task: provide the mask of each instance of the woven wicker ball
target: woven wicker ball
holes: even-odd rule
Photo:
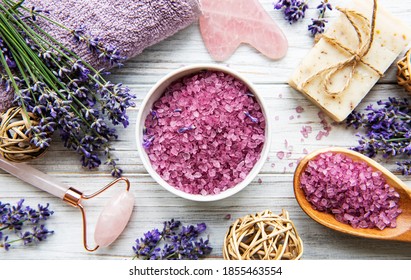
[[[411,49],[406,53],[405,57],[398,61],[397,66],[398,67],[397,78],[398,84],[402,86],[407,90],[405,91],[411,92],[411,64],[410,60],[411,56]]]
[[[45,152],[46,149],[42,149],[30,143],[31,135],[28,131],[29,127],[38,125],[38,119],[34,114],[30,113],[25,114],[22,108],[18,107],[12,107],[1,115],[0,134],[0,153],[2,157],[10,161],[17,162],[24,162],[38,157]]]
[[[284,209],[280,215],[274,215],[271,211],[267,210],[253,215],[248,215],[235,221],[230,227],[225,237],[223,251],[223,256],[225,260],[296,260],[300,259],[303,253],[303,244],[292,221],[289,218],[289,214]]]

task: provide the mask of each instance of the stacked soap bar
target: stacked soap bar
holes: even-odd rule
[[[353,23],[343,14],[328,28],[324,35],[337,41],[340,46],[322,37],[303,60],[290,79],[289,84],[306,96],[325,111],[330,117],[339,122],[343,121],[352,111],[377,82],[381,76],[410,42],[411,36],[411,29],[398,19],[378,5],[375,20],[374,36],[369,50],[353,68],[352,63],[340,68],[336,66],[347,61],[356,52],[360,50],[359,38],[361,35],[363,43],[370,39],[371,35],[370,28],[374,5],[373,0],[355,0],[346,8],[367,17],[364,21],[360,16],[352,17]],[[326,76],[334,69],[335,73],[327,81]],[[354,25],[359,29],[360,36],[356,32]]]

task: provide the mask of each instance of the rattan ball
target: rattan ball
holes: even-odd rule
[[[46,149],[42,149],[30,143],[31,137],[30,128],[39,124],[38,118],[33,113],[24,113],[23,109],[19,107],[12,107],[1,115],[0,134],[0,153],[3,158],[13,162],[24,162],[38,157],[44,153]]]
[[[292,221],[289,218],[289,213],[284,209],[280,215],[274,215],[271,211],[267,210],[253,215],[248,215],[235,221],[230,227],[225,237],[223,251],[223,256],[225,260],[296,260],[300,259],[303,253],[303,244]]]
[[[410,63],[411,55],[411,48],[406,54],[404,58],[399,61],[398,61],[397,65],[398,69],[397,76],[397,81],[399,85],[403,86],[406,90],[406,91],[411,92],[411,61]]]

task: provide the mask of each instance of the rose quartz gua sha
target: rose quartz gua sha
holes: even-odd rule
[[[274,21],[261,5],[258,0],[200,0],[200,4],[202,12],[200,19],[200,29],[203,40],[211,56],[217,61],[223,61],[227,59],[231,56],[241,43],[248,43],[266,56],[272,59],[279,59],[285,56],[288,48],[288,43],[286,38],[283,33]]]
[[[131,216],[134,204],[134,196],[129,190],[131,186],[127,178],[118,178],[98,191],[90,195],[85,195],[81,192],[73,188],[66,186],[59,182],[54,178],[28,165],[20,163],[12,163],[0,157],[0,168],[20,179],[55,196],[59,197],[69,204],[80,209],[83,221],[83,240],[84,246],[87,251],[94,251],[101,247],[106,247],[116,240],[118,236],[122,233],[128,222]],[[120,192],[110,200],[100,214],[95,227],[94,238],[97,245],[93,248],[89,248],[87,242],[87,229],[85,209],[80,201],[93,198],[116,184],[121,181],[126,182],[126,190]]]

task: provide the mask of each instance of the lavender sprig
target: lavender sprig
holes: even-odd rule
[[[212,249],[209,245],[209,239],[204,240],[200,235],[207,229],[205,223],[198,224],[197,226],[192,225],[186,226],[182,226],[180,221],[175,221],[174,219],[165,222],[162,231],[158,229],[154,229],[144,234],[144,237],[137,239],[133,250],[135,254],[134,259],[169,260],[185,259],[186,260],[195,260],[204,257],[210,253]]]
[[[312,33],[310,34],[314,36],[318,34],[322,34],[323,33],[325,29],[325,25],[328,21],[325,18],[325,14],[327,10],[332,10],[332,5],[327,1],[329,0],[323,0],[319,6],[317,6],[317,10],[319,11],[319,15],[317,19],[311,18],[312,22],[313,23],[308,26],[308,30]]]
[[[308,0],[304,1],[296,0],[279,0],[278,2],[274,4],[274,9],[278,10],[282,10],[284,14],[284,18],[291,24],[296,22],[305,17],[305,13],[308,8]]]
[[[24,199],[21,199],[14,205],[0,203],[0,247],[4,248],[7,252],[14,243],[21,241],[26,245],[33,243],[38,243],[45,240],[47,237],[55,232],[47,229],[42,223],[51,217],[54,212],[49,209],[49,203],[45,206],[39,204],[37,209],[28,206],[24,206]],[[11,235],[15,235],[16,239],[12,239]],[[30,230],[25,229],[30,227]],[[5,233],[7,231],[7,236]]]
[[[380,154],[385,158],[392,157],[398,157],[403,156],[407,157],[411,156],[411,108],[407,99],[400,100],[395,98],[390,98],[386,101],[378,101],[376,109],[373,105],[366,106],[365,113],[354,111],[346,120],[347,125],[357,129],[363,128],[363,134],[358,134],[359,138],[358,145],[352,149],[370,157],[374,157]],[[411,175],[411,160],[404,160],[397,162],[398,169],[404,175]]]

